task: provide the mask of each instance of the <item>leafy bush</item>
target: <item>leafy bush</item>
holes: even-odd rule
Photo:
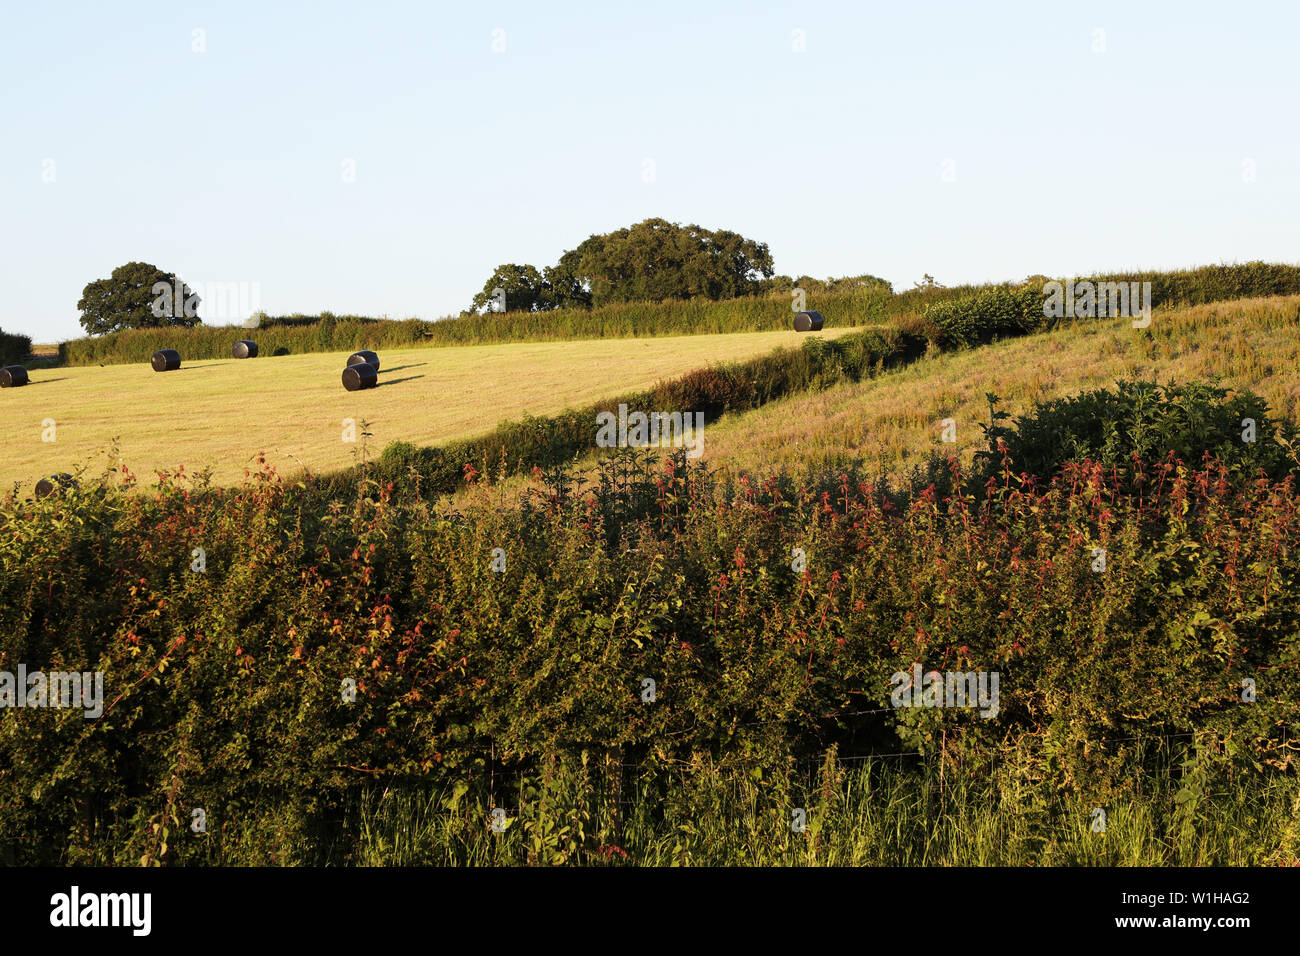
[[[1027,334],[1045,327],[1042,291],[1034,288],[1011,289],[1006,287],[992,287],[965,298],[934,303],[926,308],[923,318],[936,327],[939,333],[939,343],[945,347],[977,345],[1001,337]]]
[[[1134,459],[1151,464],[1171,458],[1196,463],[1208,455],[1223,463],[1235,477],[1249,479],[1262,475],[1275,481],[1300,471],[1294,448],[1298,430],[1292,422],[1271,418],[1266,401],[1248,390],[1232,394],[1213,383],[1197,382],[1161,386],[1149,381],[1119,381],[1114,392],[1101,388],[1070,397],[1040,402],[1008,428],[998,423],[1008,415],[996,409],[997,396],[989,395],[992,422],[984,428],[991,448],[980,453],[980,481],[1002,473],[1004,452],[1014,472],[1046,480],[1058,475],[1067,462],[1089,459],[1130,478],[1135,477]]]

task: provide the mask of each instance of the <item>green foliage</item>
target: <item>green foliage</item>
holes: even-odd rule
[[[727,230],[711,231],[695,225],[684,226],[659,219],[648,219],[631,227],[589,237],[575,249],[564,253],[557,264],[540,272],[532,265],[499,265],[464,315],[479,314],[486,310],[536,312],[568,307],[583,308],[614,303],[702,299],[713,300],[732,299],[766,291],[773,269],[768,247]],[[505,306],[500,308],[497,290],[504,294]]]
[[[775,276],[764,280],[759,284],[763,292],[788,292],[796,287],[810,294],[820,295],[825,294],[834,295],[869,291],[886,296],[893,295],[892,283],[882,278],[868,274],[838,278],[832,277],[822,280],[807,276],[801,276],[794,280],[787,276]]]
[[[16,365],[27,361],[31,353],[31,340],[29,336],[5,332],[0,329],[0,365]]]
[[[530,265],[505,264],[497,267],[480,293],[475,296],[466,315],[488,312],[507,312],[516,311],[533,312],[548,311],[564,307],[586,307],[590,305],[590,297],[580,282],[555,267],[548,267],[542,273]]]
[[[940,331],[939,343],[945,347],[968,346],[989,342],[995,338],[1027,334],[1044,327],[1043,306],[1044,297],[1041,290],[1030,287],[1015,290],[1004,287],[991,287],[966,298],[936,302],[926,307],[923,317]]]
[[[589,290],[594,304],[700,298],[719,301],[760,292],[762,279],[773,276],[772,258],[768,246],[727,230],[710,231],[694,224],[685,226],[653,217],[628,228],[592,236],[562,256],[557,266],[563,273],[575,277]]]
[[[1158,463],[1170,458],[1197,463],[1207,455],[1221,461],[1236,479],[1254,479],[1261,474],[1274,481],[1300,472],[1300,461],[1294,456],[1298,431],[1293,422],[1271,418],[1266,401],[1248,390],[1233,394],[1213,383],[1197,382],[1161,386],[1149,381],[1119,381],[1115,391],[1100,388],[1074,396],[1039,403],[1008,428],[999,422],[1009,416],[996,410],[997,396],[989,395],[992,421],[984,429],[990,448],[977,454],[980,461],[977,482],[997,476],[1008,467],[1015,473],[1048,480],[1060,473],[1067,462],[1090,460],[1127,479],[1142,479],[1133,462]]]
[[[1096,805],[1086,794],[1054,792],[1049,783],[1024,779],[1024,765],[1013,756],[971,767],[941,757],[837,761],[832,750],[823,761],[765,777],[725,772],[701,760],[667,774],[642,767],[635,781],[629,779],[618,804],[599,801],[606,792],[619,793],[617,783],[565,768],[573,793],[559,805],[516,799],[516,779],[499,780],[494,788],[465,786],[454,810],[424,788],[377,788],[358,800],[354,861],[366,865],[523,865],[539,862],[519,826],[550,810],[557,830],[576,811],[582,811],[586,845],[564,862],[590,865],[701,866],[1197,866],[1296,865],[1295,835],[1300,784],[1294,774],[1262,787],[1256,775],[1209,779],[1204,799],[1176,801],[1188,784],[1176,759],[1177,741],[1153,755],[1148,767],[1106,805],[1107,832],[1092,833],[1089,822]],[[788,812],[795,805],[805,809],[808,827],[804,834],[792,834]],[[494,833],[483,823],[498,806],[507,812],[502,833]]]
[[[197,314],[198,298],[187,285],[182,284],[175,274],[166,273],[154,265],[142,262],[130,262],[113,270],[109,278],[92,281],[86,285],[76,307],[81,311],[80,322],[89,335],[102,335],[120,330],[170,326],[190,327],[201,323]]]
[[[1152,302],[1156,306],[1192,305],[1236,299],[1300,294],[1300,266],[1256,261],[1244,263],[1226,263],[1176,271],[1141,271],[1089,276],[1096,282],[1150,282],[1152,286]]]
[[[1046,284],[1049,280],[1035,275],[1018,284],[984,287],[969,295],[949,296],[924,307],[924,323],[930,327],[933,342],[944,347],[963,347],[987,342],[995,338],[1020,335],[1051,327],[1057,320],[1045,318]],[[1300,293],[1300,266],[1256,262],[1228,264],[1181,271],[1117,273],[1091,276],[1087,281],[1102,283],[1150,283],[1152,308],[1192,305],[1245,298]],[[918,286],[918,292],[932,289]]]
[[[1197,739],[1197,761],[1177,771],[1185,808],[1171,826],[1182,841],[1219,782],[1249,777],[1262,787],[1290,773],[1300,686],[1300,537],[1292,482],[1231,485],[1225,465],[1181,466],[1140,495],[1093,485],[1094,462],[1070,467],[1051,487],[980,507],[969,496],[898,498],[860,475],[825,475],[805,484],[742,477],[726,486],[678,455],[657,469],[625,468],[591,491],[559,495],[543,485],[512,511],[473,500],[458,514],[438,515],[421,499],[396,500],[383,487],[335,500],[310,485],[285,486],[265,471],[233,492],[173,481],[140,494],[90,482],[49,499],[0,503],[0,668],[102,670],[103,717],[47,707],[9,710],[0,723],[0,833],[24,835],[11,849],[19,862],[96,863],[308,862],[331,853],[346,813],[375,786],[460,793],[459,812],[495,791],[513,819],[511,860],[573,863],[615,841],[621,793],[639,790],[683,826],[732,792],[771,808],[778,829],[793,804],[837,813],[836,782],[802,793],[789,773],[835,748],[844,760],[906,751],[947,764],[949,780],[987,778],[992,763],[1007,769],[1005,800],[1046,813],[1065,799],[1084,807],[1122,798],[1171,740]],[[891,676],[913,665],[1001,674],[997,719],[968,710],[891,708]],[[206,808],[210,833],[198,838],[186,828],[192,807]],[[1109,552],[1104,575],[1088,567],[1096,543]],[[679,833],[683,852],[702,853],[701,836]],[[1259,700],[1242,703],[1242,679],[1258,681]],[[191,570],[192,548],[206,549],[206,572]],[[793,546],[808,553],[804,572],[790,569]],[[642,699],[642,678],[657,680],[657,700]],[[504,571],[492,570],[493,548],[506,552]],[[340,693],[344,680],[356,681],[355,701]]]

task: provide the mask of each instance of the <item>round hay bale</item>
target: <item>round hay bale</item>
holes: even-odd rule
[[[344,387],[349,391],[354,391],[362,389],[375,387],[377,383],[377,368],[364,360],[350,365],[344,369],[342,379]]]
[[[233,358],[240,359],[255,358],[258,354],[258,347],[256,343],[250,340],[239,340],[234,344],[233,351]]]
[[[28,373],[25,367],[20,365],[6,367],[0,368],[0,386],[5,388],[22,386],[29,383],[29,378]]]
[[[47,497],[57,491],[76,486],[75,478],[71,474],[59,473],[39,480],[35,487],[35,496],[39,499]]]
[[[794,319],[794,329],[799,332],[818,331],[822,330],[824,323],[824,319],[820,312],[814,311],[804,311],[798,313]]]
[[[181,362],[181,357],[178,351],[174,349],[163,349],[154,352],[151,358],[151,365],[154,371],[158,372],[169,371],[179,369]]]
[[[377,372],[380,365],[380,359],[375,352],[367,350],[361,350],[356,352],[348,358],[347,365],[352,366],[363,362],[372,365]]]

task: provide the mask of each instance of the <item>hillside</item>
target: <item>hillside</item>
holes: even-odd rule
[[[379,388],[347,393],[339,382],[346,352],[184,362],[179,370],[160,374],[143,364],[33,371],[31,385],[3,392],[6,419],[23,424],[5,442],[0,467],[0,488],[18,482],[27,488],[40,476],[69,471],[93,457],[92,473],[111,463],[102,455],[116,437],[123,464],[149,482],[158,469],[197,471],[211,464],[216,483],[237,483],[261,451],[280,471],[332,471],[350,466],[360,445],[341,441],[343,418],[370,422],[372,455],[393,440],[435,445],[491,429],[502,420],[559,411],[626,390],[643,388],[716,361],[745,360],[799,340],[796,332],[780,332],[476,346],[453,349],[412,348],[382,351]],[[46,418],[55,421],[55,442],[40,440]],[[822,335],[834,338],[849,330],[828,328]]]
[[[984,440],[978,424],[990,421],[986,392],[999,396],[998,408],[1017,416],[1037,402],[1111,385],[1119,378],[1153,378],[1161,383],[1220,377],[1226,387],[1252,389],[1268,401],[1277,416],[1296,422],[1300,413],[1300,296],[1281,296],[1184,307],[1161,314],[1148,331],[1134,331],[1124,319],[1097,320],[976,348],[933,354],[879,376],[800,393],[751,410],[725,415],[708,425],[703,457],[712,467],[761,476],[856,462],[898,480],[924,465],[932,454],[956,454],[966,464]],[[941,442],[941,422],[948,417],[956,422],[956,443]],[[586,456],[578,469],[586,479],[596,478],[598,457]],[[518,477],[503,484],[501,492],[507,499],[527,483]]]
[[[740,470],[764,473],[797,464],[815,466],[859,459],[896,476],[923,464],[931,452],[956,453],[966,462],[983,439],[978,424],[990,421],[986,392],[1000,396],[999,409],[1018,415],[1034,403],[1111,385],[1119,378],[1153,378],[1161,383],[1220,377],[1224,386],[1251,389],[1265,398],[1278,416],[1296,422],[1300,404],[1300,295],[1192,306],[1159,316],[1146,335],[1132,329],[1124,319],[1112,319],[926,358],[878,379],[839,385],[720,420],[709,432],[704,458]],[[955,445],[940,442],[941,420],[950,417],[957,423]]]

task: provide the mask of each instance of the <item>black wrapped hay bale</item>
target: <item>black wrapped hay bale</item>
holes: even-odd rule
[[[799,332],[816,331],[822,330],[824,323],[824,319],[820,312],[814,311],[804,311],[797,314],[794,319],[794,329]]]
[[[250,340],[239,340],[234,344],[233,351],[233,358],[240,359],[255,358],[258,354],[258,347],[256,343]]]
[[[345,388],[349,391],[354,391],[367,388],[375,387],[377,383],[377,368],[364,360],[349,365],[344,369],[342,379]]]
[[[17,365],[0,368],[0,386],[5,388],[22,386],[28,384],[29,380],[28,372],[24,366]]]
[[[35,487],[35,497],[40,499],[69,487],[75,487],[76,481],[72,475],[65,473],[52,475],[39,480]]]
[[[154,352],[151,358],[151,364],[154,371],[161,372],[179,369],[181,362],[181,357],[178,351],[174,349],[164,349]]]
[[[347,365],[352,366],[363,362],[369,364],[378,372],[380,363],[378,355],[375,352],[367,350],[362,350],[356,352],[348,358]]]

